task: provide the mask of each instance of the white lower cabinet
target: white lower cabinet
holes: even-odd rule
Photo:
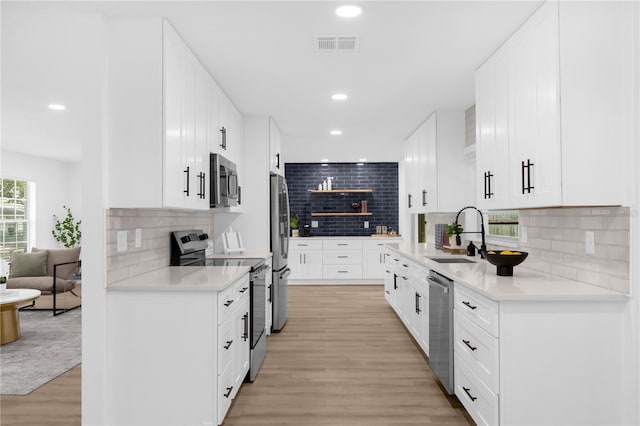
[[[265,262],[269,269],[265,276],[265,323],[266,335],[270,335],[273,321],[272,303],[273,287],[272,262],[272,258],[268,258]]]
[[[429,270],[391,251],[387,257],[387,270],[385,278],[385,296],[423,351],[428,357],[429,353],[429,287],[427,279]]]
[[[289,247],[290,247],[288,258],[288,265],[291,270],[289,280],[302,279],[322,279],[323,265],[322,240],[308,239],[290,239]]]
[[[289,284],[303,284],[307,283],[320,284],[343,284],[358,283],[362,284],[381,283],[385,280],[387,265],[384,248],[386,244],[400,243],[403,239],[389,237],[382,239],[375,239],[368,237],[331,238],[314,237],[310,238],[290,238],[290,248],[288,262],[292,272],[289,278]]]
[[[618,425],[625,424],[623,405],[618,397],[620,390],[614,375],[623,375],[624,354],[619,349],[624,343],[619,330],[621,326],[620,302],[560,301],[493,301],[455,282],[454,287],[454,370],[455,394],[478,425],[561,425],[569,424]],[[589,374],[599,366],[607,366],[607,374]]]
[[[108,316],[105,339],[110,350],[105,354],[108,374],[105,378],[106,397],[109,402],[108,416],[104,422],[111,425],[150,425],[221,424],[249,369],[250,346],[249,325],[250,318],[249,277],[245,275],[223,291],[156,291],[107,290],[107,310],[114,314]]]

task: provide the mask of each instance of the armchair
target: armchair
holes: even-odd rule
[[[51,310],[54,316],[56,316],[74,309],[81,307],[81,297],[75,290],[78,283],[73,278],[81,266],[80,253],[80,247],[65,249],[39,249],[34,247],[30,255],[18,254],[12,257],[11,275],[7,281],[7,289],[26,288],[40,290],[43,296],[52,295],[52,301],[51,308],[37,308],[35,304],[21,308],[25,310]],[[68,293],[74,296],[77,300],[73,302],[71,307],[59,307],[58,298],[62,293]],[[39,265],[40,260],[46,258],[46,265]],[[31,261],[30,269],[23,267]],[[18,272],[14,273],[15,268]]]

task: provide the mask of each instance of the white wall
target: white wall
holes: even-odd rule
[[[70,207],[76,221],[82,219],[80,163],[65,162],[3,150],[1,162],[2,177],[35,182],[36,201],[36,212],[35,247],[52,248],[61,246],[51,234],[54,224],[53,214],[57,215],[61,221],[66,215],[63,205]]]

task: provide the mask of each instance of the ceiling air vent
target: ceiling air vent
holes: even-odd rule
[[[355,36],[318,36],[316,45],[318,51],[323,52],[353,52],[357,50],[358,44],[358,38]]]

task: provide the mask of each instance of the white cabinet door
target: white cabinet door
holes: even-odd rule
[[[560,26],[560,58],[562,141],[562,166],[563,204],[571,206],[582,205],[630,205],[632,176],[629,162],[634,141],[633,135],[634,123],[638,115],[638,110],[633,101],[638,81],[638,70],[632,66],[632,59],[638,50],[638,38],[632,39],[629,34],[637,34],[638,2],[560,2],[559,8]]]
[[[269,117],[269,168],[270,172],[276,174],[280,175],[284,175],[284,166],[281,154],[281,136],[280,131],[274,119]]]
[[[519,183],[511,186],[512,208],[560,205],[562,200],[561,185],[561,147],[560,142],[559,65],[558,11],[556,2],[547,2],[507,42],[509,94],[509,105],[510,181]]]
[[[323,255],[322,250],[290,250],[288,260],[291,271],[290,280],[299,279],[322,279],[323,263]]]
[[[420,133],[419,154],[420,176],[419,174],[420,189],[417,200],[421,212],[438,212],[438,204],[438,145],[437,122],[437,114],[433,113],[425,122]],[[448,167],[448,165],[441,165],[441,167]]]
[[[476,73],[476,162],[477,206],[481,209],[496,209],[509,207],[509,168],[508,111],[507,63],[506,48],[500,48]]]
[[[183,44],[171,27],[166,22],[163,26],[164,37],[163,42],[164,104],[164,128],[165,132],[164,155],[164,166],[163,205],[169,207],[183,207],[186,202],[186,193],[191,171],[186,159],[185,142],[187,130],[185,126],[186,103],[185,82],[187,75],[186,56]]]

